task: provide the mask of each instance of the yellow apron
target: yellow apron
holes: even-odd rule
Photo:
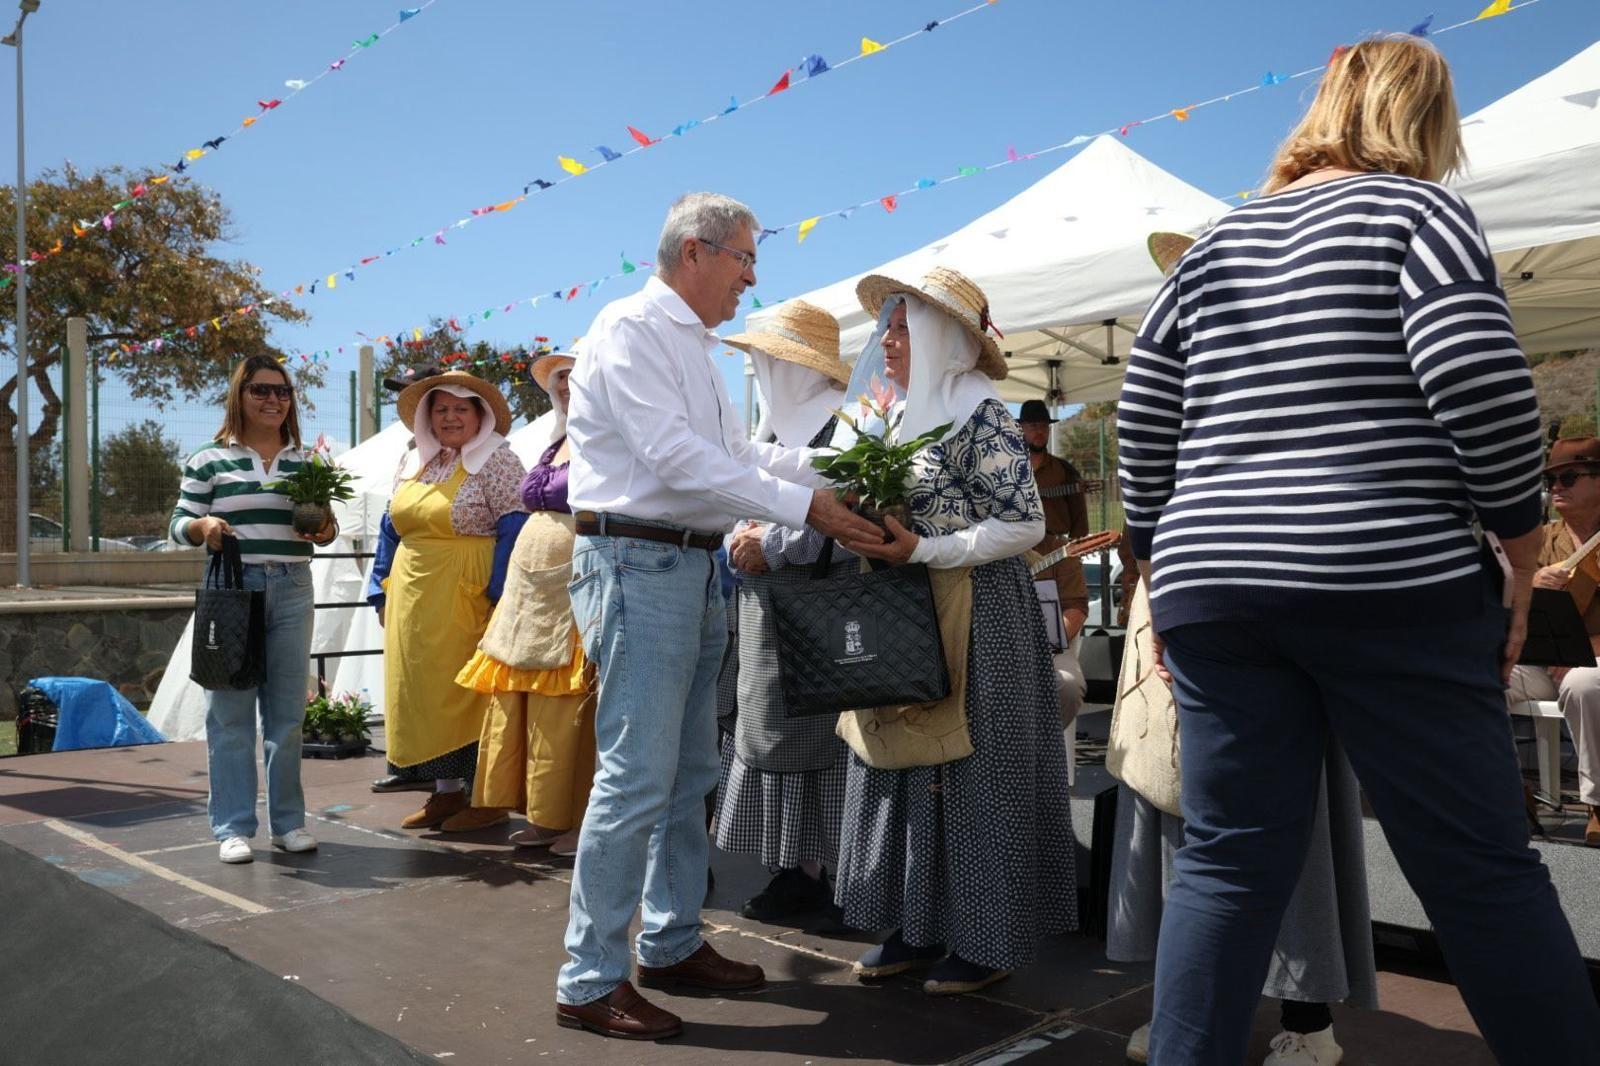
[[[451,506],[467,474],[459,463],[450,479],[436,485],[407,480],[396,492],[390,507],[391,519],[401,538],[387,582],[384,639],[387,759],[397,767],[417,766],[479,740],[489,696],[456,685],[455,675],[474,654],[491,615],[486,591],[492,571],[495,537],[458,535],[451,526]]]

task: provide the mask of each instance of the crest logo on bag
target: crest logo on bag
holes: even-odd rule
[[[868,616],[835,619],[830,642],[834,663],[842,665],[871,662],[878,658],[875,620]]]
[[[216,623],[213,619],[208,626],[206,650],[213,651],[219,650],[216,634]]]

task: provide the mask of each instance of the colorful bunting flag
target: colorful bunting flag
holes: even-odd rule
[[[916,187],[918,189],[926,189],[934,186],[938,183],[935,179],[925,178],[917,180]]]
[[[1434,18],[1434,14],[1430,13],[1424,20],[1411,28],[1410,35],[1420,37],[1427,37]]]
[[[1271,88],[1288,80],[1288,75],[1275,75],[1270,69],[1263,77],[1260,83],[1262,87]]]
[[[898,197],[894,195],[889,195],[881,198],[879,202],[883,207],[887,213],[892,213],[898,208]]]
[[[285,87],[297,92],[306,88],[309,83],[307,81],[298,79],[285,80]]]
[[[800,223],[798,229],[798,243],[803,243],[820,220],[820,216],[815,216]]]
[[[634,273],[637,269],[635,265],[626,258],[625,253],[622,257],[621,269],[621,273],[625,275]]]
[[[207,153],[202,149],[197,148],[188,150],[185,154],[185,157],[190,160],[194,160],[202,157]]]
[[[329,69],[331,71],[337,71],[343,68],[346,62],[345,58],[341,58],[330,64]]]
[[[1510,9],[1510,0],[1495,0],[1479,13],[1473,21],[1477,21],[1495,17],[1507,13]]]
[[[626,127],[631,137],[642,147],[649,147],[659,142],[631,125]]]
[[[962,167],[958,169],[958,175],[964,177],[974,176],[983,172],[983,168],[979,167],[972,167]]]
[[[527,195],[530,188],[536,187],[542,190],[548,189],[553,187],[553,183],[542,179],[536,179],[523,186],[523,194]]]
[[[740,106],[736,96],[730,96],[730,103],[728,107],[723,110],[722,115],[730,114],[738,110]]]
[[[821,55],[813,53],[805,57],[801,64],[808,78],[816,76],[829,70],[829,66]]]
[[[558,156],[558,162],[562,169],[575,176],[581,175],[587,172],[588,168],[583,164],[572,158],[563,156]]]
[[[415,7],[417,8],[400,9],[398,21],[402,23],[421,13],[421,7]]]
[[[860,55],[864,56],[883,51],[885,46],[878,42],[866,37],[862,37],[860,47]]]
[[[785,91],[790,87],[790,77],[793,70],[786,70],[785,74],[776,82],[766,95],[769,96]]]
[[[375,44],[379,38],[379,34],[375,33],[363,38],[352,42],[352,47],[364,48],[368,48]]]
[[[1181,122],[1188,121],[1190,117],[1190,110],[1187,108],[1179,108],[1171,111],[1171,114],[1176,120]]]
[[[263,111],[269,111],[275,109],[280,106],[282,101],[278,98],[274,98],[269,100],[258,100],[258,107]]]
[[[603,156],[606,162],[612,162],[622,158],[621,154],[604,145],[599,145],[594,149]]]

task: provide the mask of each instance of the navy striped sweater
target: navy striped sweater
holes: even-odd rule
[[[1118,412],[1119,472],[1135,555],[1153,561],[1152,611],[1160,630],[1196,621],[1289,618],[1315,623],[1404,624],[1419,603],[1446,615],[1469,616],[1482,610],[1482,577],[1473,521],[1505,538],[1529,532],[1540,522],[1541,441],[1535,392],[1484,237],[1472,213],[1455,193],[1432,183],[1386,175],[1360,175],[1266,197],[1230,212],[1184,256],[1151,305],[1132,350]]]

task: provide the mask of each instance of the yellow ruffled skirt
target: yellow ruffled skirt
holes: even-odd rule
[[[580,635],[573,629],[571,663],[555,669],[531,671],[506,666],[479,650],[455,678],[460,686],[490,694],[489,708],[483,722],[472,800],[474,806],[524,810],[532,825],[565,831],[581,825],[593,779],[596,756],[595,725],[596,689],[594,672],[582,651]]]

